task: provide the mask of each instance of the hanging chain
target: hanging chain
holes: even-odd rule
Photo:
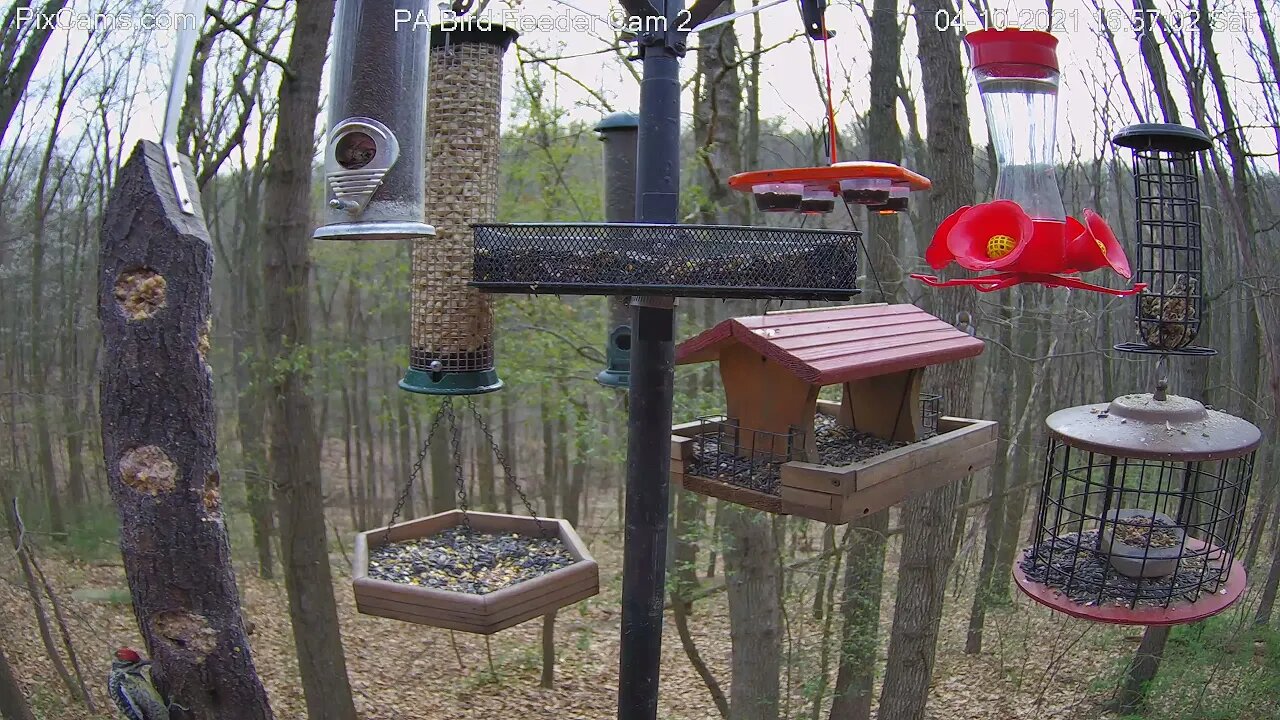
[[[490,445],[490,449],[502,468],[506,482],[514,489],[530,515],[534,520],[543,538],[550,538],[552,535],[537,514],[531,502],[519,484],[506,458],[488,425],[473,400],[469,397],[463,397],[464,401],[475,419],[479,428]]]
[[[446,397],[444,402],[434,417],[426,438],[419,452],[407,482],[404,487],[391,516],[384,534],[383,543],[388,543],[391,528],[395,523],[398,516],[407,502],[412,490],[414,482],[421,474],[423,464],[428,454],[430,445],[442,419],[445,415],[447,407],[451,411],[451,398]]]
[[[461,451],[461,432],[452,405],[452,398],[446,398],[446,413],[448,418],[450,430],[450,442],[458,501],[457,506],[462,514],[462,526],[467,534],[471,533],[472,529],[467,511],[467,503],[463,461]]]

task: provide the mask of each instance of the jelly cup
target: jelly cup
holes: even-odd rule
[[[793,212],[800,209],[804,190],[804,185],[796,183],[768,183],[756,185],[752,188],[757,209],[766,212]]]
[[[892,181],[887,178],[855,178],[842,180],[840,184],[843,200],[847,203],[854,203],[866,205],[872,205],[883,204],[889,200]]]

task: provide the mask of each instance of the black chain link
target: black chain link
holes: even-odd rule
[[[419,452],[407,482],[404,487],[391,516],[384,534],[383,544],[389,543],[390,530],[409,498],[415,481],[421,474],[423,464],[428,454],[430,445],[442,419],[446,413],[446,408],[449,408],[451,416],[451,399],[446,397],[444,402],[434,417],[426,438]]]
[[[465,532],[470,534],[472,529],[467,511],[467,501],[464,475],[463,471],[464,467],[461,452],[461,431],[454,414],[451,398],[446,398],[448,420],[451,433],[450,440],[458,502],[457,506],[462,514],[462,526]]]
[[[540,534],[545,538],[552,538],[552,534],[539,517],[528,497],[520,486],[506,458],[488,425],[474,402],[470,397],[464,396],[463,400],[472,414],[479,428],[490,445],[490,449],[502,468],[505,480],[515,491],[538,527]]]

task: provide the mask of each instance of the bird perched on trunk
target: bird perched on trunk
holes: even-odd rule
[[[136,650],[128,647],[122,647],[115,652],[111,670],[108,680],[108,690],[113,701],[123,716],[129,720],[170,720],[169,706],[163,699],[153,685],[148,675],[143,673],[143,668],[149,666],[151,662],[142,658]]]

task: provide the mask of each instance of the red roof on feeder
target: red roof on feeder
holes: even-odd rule
[[[968,33],[963,37],[970,51],[971,65],[975,68],[984,68],[995,65],[1010,64],[1037,65],[1051,69],[1056,72],[1059,68],[1056,53],[1058,38],[1044,31],[1010,29],[986,29]]]
[[[676,350],[677,365],[717,360],[721,349],[730,344],[741,344],[782,365],[799,379],[812,385],[824,386],[960,360],[981,354],[984,343],[910,304],[866,304],[831,308],[780,312],[727,320],[680,344]]]

